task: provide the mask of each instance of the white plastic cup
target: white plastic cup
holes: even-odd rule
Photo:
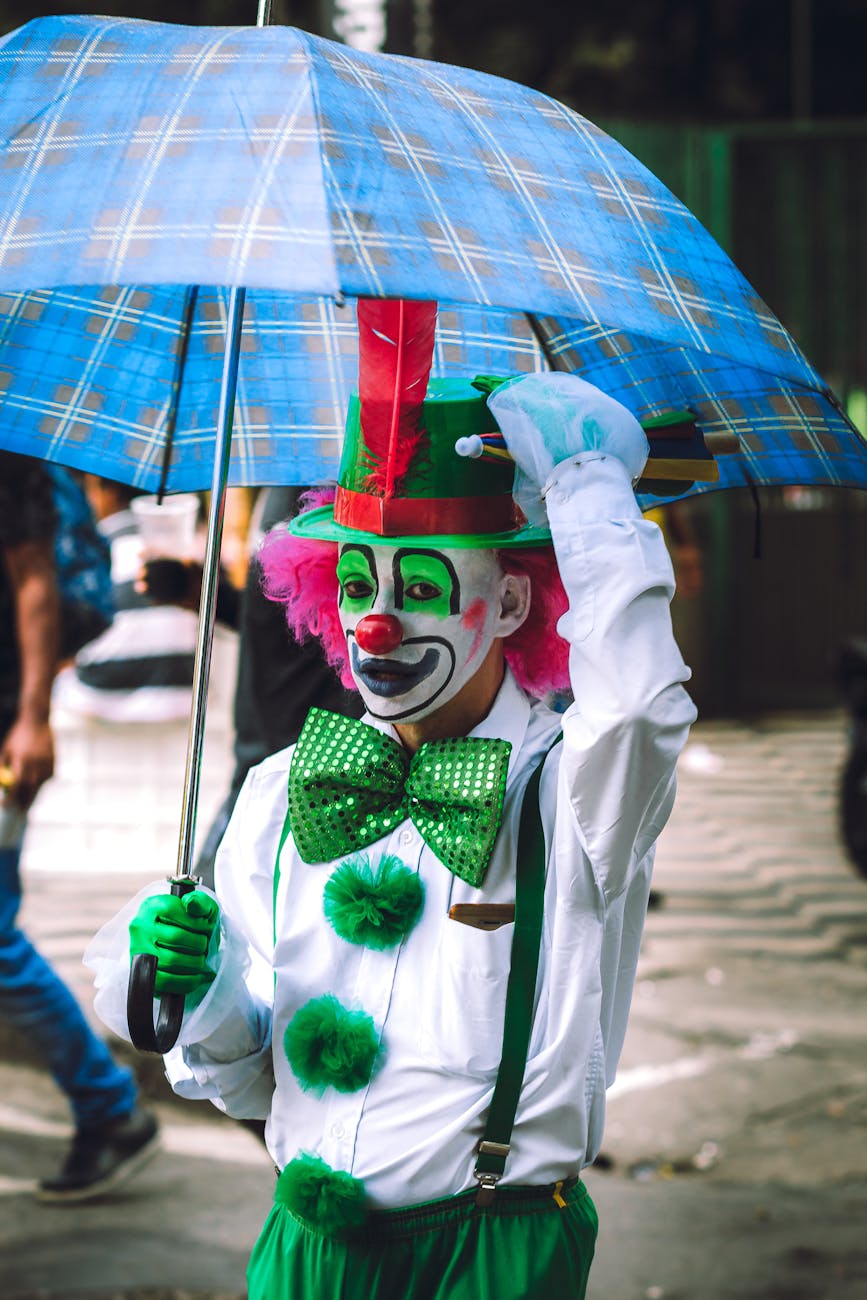
[[[160,504],[157,496],[141,496],[133,498],[130,505],[138,527],[144,554],[150,556],[171,556],[181,558],[191,557],[194,549],[199,512],[199,499],[195,494],[186,493],[170,496],[165,496]]]

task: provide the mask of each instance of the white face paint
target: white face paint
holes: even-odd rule
[[[394,722],[422,720],[451,700],[480,668],[496,638],[507,636],[522,624],[529,609],[529,580],[504,574],[493,551],[482,549],[441,549],[346,543],[341,546],[338,568],[340,585],[339,612],[348,647],[350,669],[366,707],[375,718]]]

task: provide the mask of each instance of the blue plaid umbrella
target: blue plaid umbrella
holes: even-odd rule
[[[120,445],[116,466],[140,446],[146,467],[117,475],[150,485],[160,425],[115,419],[87,342],[65,333],[48,367],[18,350],[26,319],[38,326],[39,294],[20,302],[20,292],[90,285],[128,303],[135,297],[113,286],[229,285],[299,295],[318,320],[317,298],[356,295],[423,297],[485,306],[493,331],[512,328],[494,307],[527,314],[550,365],[575,370],[621,400],[641,418],[689,407],[711,447],[740,447],[719,458],[720,484],[815,482],[867,485],[864,442],[783,327],[689,211],[626,151],[580,115],[529,89],[476,72],[392,56],[367,55],[289,28],[187,28],[120,19],[69,17],[39,19],[0,41],[0,292],[11,334],[0,354],[0,443],[79,465],[103,458],[112,433]],[[297,441],[282,447],[260,416],[276,408],[253,375],[254,353],[242,353],[240,376],[258,396],[240,407],[241,439],[231,474],[234,482],[322,479],[335,472],[339,419],[319,438],[317,417],[301,416]],[[179,409],[170,488],[200,484],[211,399]],[[110,367],[136,323],[125,319],[99,365]],[[287,360],[298,316],[293,312],[285,341],[271,354],[273,376]],[[307,367],[313,412],[328,365]],[[58,292],[44,311],[48,331],[65,299]],[[175,358],[164,354],[161,383],[172,387]],[[266,295],[256,321],[285,307]],[[168,420],[170,405],[160,399],[149,406]],[[158,350],[161,326],[159,306],[152,322]]]

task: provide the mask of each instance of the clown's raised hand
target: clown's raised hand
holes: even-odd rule
[[[515,497],[531,523],[545,523],[544,493],[547,483],[556,465],[581,453],[616,458],[623,466],[633,485],[640,476],[648,455],[648,443],[640,423],[623,405],[577,376],[563,371],[526,376],[500,385],[487,400],[499,425],[509,451],[516,464]]]

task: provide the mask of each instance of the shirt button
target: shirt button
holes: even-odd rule
[[[402,845],[407,846],[413,843],[415,837],[412,831],[405,829],[399,834],[399,841]]]
[[[331,1135],[337,1139],[344,1137],[346,1131],[344,1125],[340,1122],[335,1122],[331,1128]]]

